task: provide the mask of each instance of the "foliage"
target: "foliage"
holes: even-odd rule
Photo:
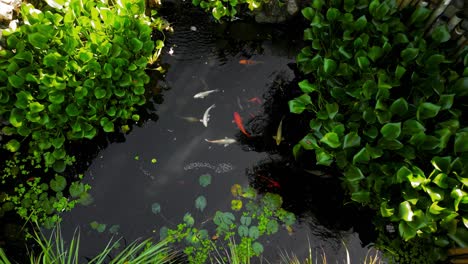
[[[161,230],[161,238],[166,239],[171,243],[176,243],[185,242],[184,252],[188,257],[189,263],[206,263],[208,258],[220,261],[227,261],[228,255],[225,256],[218,253],[224,249],[220,243],[226,243],[230,249],[235,249],[235,255],[236,259],[246,260],[250,261],[252,257],[260,255],[263,251],[263,245],[258,241],[261,236],[275,234],[279,229],[281,223],[289,227],[295,222],[295,215],[281,208],[282,200],[280,196],[276,194],[268,193],[261,198],[257,196],[256,192],[253,188],[249,187],[242,188],[238,185],[236,185],[235,201],[242,201],[234,211],[238,211],[244,209],[241,214],[236,216],[233,212],[227,212],[217,211],[211,218],[217,230],[211,235],[207,229],[200,228],[205,222],[196,227],[194,218],[188,213],[184,215],[183,223],[178,224],[175,229],[169,229],[164,226]],[[196,203],[196,208],[201,210],[200,205]],[[201,196],[206,201],[202,195],[197,198],[198,203]],[[236,238],[240,243],[235,245]]]
[[[118,248],[119,241],[113,242],[109,242],[107,246],[95,257],[87,262],[91,264],[107,263],[112,264],[137,263],[156,264],[171,263],[176,255],[168,248],[166,240],[155,244],[149,239],[140,242],[132,242],[109,261],[109,254]],[[60,229],[57,225],[48,239],[44,234],[35,231],[33,236],[39,247],[37,251],[31,251],[29,255],[31,264],[40,263],[73,264],[81,264],[79,251],[80,247],[80,236],[76,231],[67,248],[65,242],[61,235]],[[8,264],[12,263],[8,259],[4,251],[0,247],[0,262]]]
[[[407,241],[417,237],[431,240],[437,247],[446,247],[454,244],[463,245],[468,239],[465,235],[468,224],[468,198],[466,191],[468,172],[468,129],[466,121],[467,105],[463,103],[468,94],[468,55],[466,47],[462,52],[460,64],[450,57],[457,46],[450,41],[447,26],[437,26],[427,38],[422,29],[430,11],[421,7],[398,12],[394,1],[364,0],[336,0],[330,1],[314,0],[311,6],[302,10],[303,15],[312,23],[304,32],[304,39],[312,42],[297,57],[299,67],[309,77],[298,84],[303,94],[289,102],[290,111],[297,114],[312,115],[310,130],[293,149],[294,155],[314,153],[318,165],[330,166],[335,165],[344,172],[343,183],[352,200],[378,210],[379,214],[397,225],[400,237]]]
[[[1,214],[13,208],[20,216],[51,225],[60,219],[55,213],[70,209],[79,201],[89,200],[86,193],[89,188],[78,181],[68,181],[61,175],[56,175],[52,171],[62,174],[74,161],[67,148],[69,141],[91,139],[99,132],[113,132],[121,123],[124,131],[126,121],[140,119],[135,108],[145,103],[145,84],[150,81],[145,71],[147,64],[156,60],[163,45],[162,40],[156,40],[156,47],[151,37],[152,27],[162,31],[165,25],[162,19],[145,17],[145,2],[141,0],[125,0],[114,3],[106,1],[48,0],[42,12],[30,4],[25,4],[21,7],[20,18],[22,22],[17,29],[4,30],[5,48],[0,51],[0,120],[4,120],[0,130],[7,142],[2,146],[12,154],[3,164],[2,183],[15,192],[0,192]],[[72,197],[71,201],[65,197],[68,193]]]
[[[231,19],[235,17],[239,10],[240,6],[247,4],[250,11],[252,11],[261,8],[262,4],[270,2],[270,0],[228,0],[230,1],[224,0],[192,0],[192,4],[196,6],[200,6],[201,8],[207,12],[211,12],[214,18],[218,21],[225,17],[230,17]]]

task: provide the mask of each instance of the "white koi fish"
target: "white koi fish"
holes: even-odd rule
[[[236,142],[236,140],[231,138],[225,137],[224,139],[212,140],[205,139],[206,142],[217,144],[224,145],[224,147],[226,147]]]
[[[204,112],[203,118],[199,121],[202,122],[205,127],[207,127],[208,126],[209,116],[210,118],[209,111],[216,106],[215,105],[214,103],[213,105],[206,109],[205,114]]]
[[[283,139],[284,141],[284,138],[282,136],[282,122],[284,118],[285,117],[283,117],[280,122],[277,130],[276,136],[273,136],[273,138],[276,142],[277,146],[279,146]]]
[[[212,93],[220,91],[217,89],[214,90],[211,90],[198,93],[194,95],[194,98],[197,98],[202,99],[206,97],[207,96]]]

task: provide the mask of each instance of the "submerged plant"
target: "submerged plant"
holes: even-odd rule
[[[299,67],[308,77],[298,84],[303,94],[289,102],[290,112],[298,114],[306,113],[311,117],[309,130],[293,150],[294,155],[315,155],[316,165],[337,166],[343,173],[343,185],[348,192],[352,201],[371,207],[389,223],[393,223],[404,242],[419,238],[432,241],[434,249],[424,261],[432,262],[445,256],[443,248],[455,245],[464,246],[468,240],[468,197],[466,187],[468,176],[468,129],[466,120],[467,106],[463,103],[468,95],[468,54],[466,46],[461,52],[461,59],[450,56],[457,51],[456,44],[450,41],[450,34],[446,25],[439,25],[426,35],[423,29],[430,11],[422,7],[398,11],[395,2],[390,0],[336,0],[332,1],[314,0],[310,6],[301,11],[310,22],[310,27],[304,31],[304,39],[311,42],[297,57]]]

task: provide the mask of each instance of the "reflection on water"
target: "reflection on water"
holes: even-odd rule
[[[290,66],[301,47],[289,39],[301,39],[302,32],[291,32],[283,28],[255,25],[243,22],[222,25],[207,22],[209,16],[185,5],[179,13],[172,10],[162,11],[173,24],[175,35],[167,36],[166,49],[162,60],[165,65],[170,65],[162,83],[154,83],[154,91],[162,91],[163,98],[155,97],[141,122],[127,136],[118,135],[101,149],[85,174],[85,180],[93,187],[91,193],[95,201],[91,206],[75,208],[72,212],[64,214],[64,233],[71,235],[77,225],[82,229],[82,253],[90,257],[103,247],[112,234],[107,231],[101,234],[91,229],[89,223],[94,222],[120,225],[119,233],[129,242],[139,237],[157,236],[162,226],[180,223],[185,212],[191,212],[198,222],[203,222],[213,216],[216,210],[227,210],[230,206],[230,186],[235,183],[243,185],[250,184],[261,191],[271,191],[281,194],[284,198],[286,208],[301,217],[292,237],[285,229],[276,235],[265,239],[266,257],[273,261],[278,259],[278,247],[302,257],[308,256],[308,244],[315,248],[322,248],[330,254],[329,260],[344,258],[342,240],[354,250],[355,260],[364,257],[366,250],[361,247],[358,236],[353,230],[352,214],[358,213],[341,205],[340,187],[336,180],[312,178],[289,158],[290,143],[297,139],[294,129],[301,126],[301,121],[288,116],[284,119],[283,126],[288,141],[277,147],[273,137],[281,118],[287,114],[287,105],[275,106],[273,101],[280,102],[270,94],[275,90],[275,96],[290,96],[288,90],[296,75]],[[206,197],[209,203],[203,212],[196,211],[193,201],[200,193]],[[209,143],[205,139],[223,139],[234,138],[237,142],[226,147]],[[198,176],[208,173],[213,176],[212,183],[204,189],[198,185]],[[207,128],[200,121],[207,108],[216,103],[209,113],[210,118]],[[235,121],[235,113],[239,114],[247,133],[242,133]],[[209,90],[219,90],[203,98],[193,98],[196,94]],[[155,215],[151,210],[154,203],[161,205],[161,214]],[[241,60],[253,60],[259,63],[242,63]],[[348,218],[344,223],[343,214]],[[273,158],[278,153],[283,155]]]

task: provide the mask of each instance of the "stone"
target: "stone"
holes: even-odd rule
[[[14,7],[10,5],[6,4],[2,2],[0,2],[0,21],[9,21],[13,19],[13,13]]]
[[[299,7],[297,2],[295,1],[297,0],[287,0],[287,11],[289,15],[294,16],[299,11]]]

